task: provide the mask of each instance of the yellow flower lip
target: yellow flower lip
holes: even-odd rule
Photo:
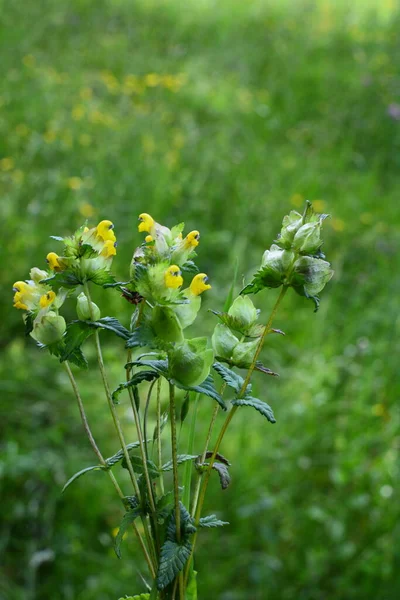
[[[97,225],[96,229],[96,233],[99,238],[105,242],[109,240],[115,242],[116,238],[113,230],[115,225],[109,220],[103,220]]]
[[[195,230],[193,230],[186,236],[185,240],[188,246],[196,247],[199,243],[200,235],[199,231]]]
[[[150,233],[152,228],[154,227],[155,222],[153,218],[147,213],[141,213],[138,218],[139,222],[138,229],[139,232],[145,232]]]
[[[110,257],[115,256],[116,252],[117,242],[112,240],[107,240],[104,244],[103,248],[101,252],[101,256]]]
[[[190,290],[194,295],[198,296],[205,291],[210,290],[212,286],[207,283],[209,279],[205,273],[198,273],[192,280],[190,286]]]
[[[41,296],[39,303],[41,308],[45,308],[47,307],[55,301],[56,295],[54,291],[50,291],[45,294]]]
[[[172,265],[165,271],[164,278],[166,287],[176,289],[180,287],[183,283],[183,279],[181,275],[181,269],[176,265]]]
[[[59,256],[55,253],[53,252],[49,252],[46,257],[46,261],[49,265],[51,270],[61,270],[61,266],[58,261]]]

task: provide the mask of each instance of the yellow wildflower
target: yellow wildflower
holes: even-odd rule
[[[211,289],[211,285],[208,284],[208,276],[204,273],[199,273],[193,278],[189,288],[191,293],[196,296],[200,295],[202,293],[207,290]]]
[[[68,178],[67,183],[68,187],[72,190],[77,191],[81,188],[83,184],[83,180],[79,177],[75,177],[77,176]]]
[[[110,239],[106,241],[105,242],[103,248],[101,252],[101,256],[108,258],[116,255],[116,242],[115,242]]]
[[[4,171],[6,172],[11,170],[14,168],[15,162],[13,158],[11,157],[6,157],[0,160],[0,170]]]
[[[45,308],[47,307],[55,301],[56,295],[54,291],[50,291],[40,297],[40,302],[39,300],[40,306],[41,308]]]
[[[71,112],[72,118],[77,121],[81,120],[84,117],[85,113],[85,107],[81,104],[74,106]]]
[[[164,273],[164,282],[166,287],[169,288],[176,289],[180,287],[183,283],[183,279],[179,267],[175,265],[171,265]]]
[[[89,218],[93,216],[95,212],[94,208],[90,203],[87,202],[83,203],[79,206],[79,211],[81,215],[87,218]]]
[[[96,236],[105,242],[110,241],[114,243],[117,240],[113,231],[114,226],[112,222],[108,220],[103,220],[97,225],[96,230]]]
[[[63,270],[61,265],[59,262],[59,257],[56,253],[52,252],[49,252],[46,257],[46,261],[48,264],[51,270],[58,272]]]

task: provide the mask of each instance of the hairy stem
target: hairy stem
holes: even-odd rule
[[[175,511],[176,535],[178,543],[181,541],[181,523],[180,516],[179,493],[178,465],[177,456],[177,446],[176,423],[175,391],[174,386],[169,382],[170,413],[171,437],[171,450],[173,466],[173,475],[174,497]],[[179,580],[180,585],[178,585],[180,600],[184,600],[184,595],[183,580],[180,573]]]
[[[159,477],[161,495],[164,495],[164,484],[163,473],[161,469],[162,465],[162,454],[161,431],[161,388],[162,380],[160,377],[157,381],[157,434],[157,462],[160,473],[160,479]]]
[[[97,445],[90,428],[80,394],[77,383],[72,372],[68,361],[65,361],[64,364],[77,401],[83,425],[91,446],[102,466],[106,467],[106,471],[118,495],[125,507],[125,496],[120,487],[113,473],[108,467],[107,463]],[[137,536],[153,579],[155,576],[155,571],[147,549],[143,539],[135,523],[132,523],[133,528]]]
[[[199,394],[196,392],[193,404],[190,426],[188,443],[186,452],[188,455],[192,455],[194,450],[194,445],[196,422],[198,406]],[[189,511],[190,499],[191,484],[193,465],[192,461],[186,461],[184,469],[184,480],[183,503]]]

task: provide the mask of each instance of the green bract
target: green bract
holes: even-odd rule
[[[202,383],[208,376],[214,360],[214,354],[212,349],[207,349],[207,338],[203,337],[190,340],[186,340],[183,344],[176,345],[168,354],[169,360],[169,371],[171,379],[176,381],[186,386],[196,386]]]
[[[33,324],[33,330],[30,335],[37,341],[45,345],[51,345],[61,340],[66,329],[66,323],[63,317],[58,315],[53,311],[49,311],[42,315],[39,313]]]
[[[231,360],[234,349],[239,342],[239,340],[231,331],[226,325],[221,324],[217,324],[214,330],[212,338],[212,345],[216,356],[223,359]]]
[[[234,301],[232,305],[228,311],[228,315],[232,316],[235,320],[238,325],[239,331],[248,329],[254,324],[258,317],[258,313],[251,299],[246,296],[238,296]]]
[[[166,342],[180,342],[184,339],[182,327],[177,316],[171,307],[156,305],[152,311],[152,326],[156,337]]]

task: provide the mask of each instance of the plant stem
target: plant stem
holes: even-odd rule
[[[148,412],[152,391],[154,386],[157,380],[153,380],[150,385],[149,388],[146,400],[144,415],[143,422],[143,426],[144,442],[146,458],[148,461],[149,457],[148,452],[147,429],[147,424]]]
[[[206,455],[210,441],[214,425],[217,415],[219,411],[219,406],[220,405],[216,404],[213,412],[209,427],[205,445],[204,450],[201,457],[201,463],[204,464]],[[194,517],[196,511],[202,479],[202,473],[199,473],[193,497],[192,510],[192,517]]]
[[[195,397],[193,404],[192,413],[189,432],[189,436],[187,448],[187,454],[192,456],[194,448],[195,430],[198,406],[199,394],[196,392]],[[183,503],[189,511],[191,486],[192,472],[193,466],[192,461],[188,461],[185,463],[184,474],[184,480]]]
[[[158,466],[160,473],[160,479],[159,477],[160,485],[160,489],[161,495],[164,495],[164,484],[163,473],[161,469],[162,465],[162,455],[161,432],[161,387],[162,381],[160,377],[157,381],[157,426],[156,424],[157,430],[157,446]]]
[[[179,496],[178,462],[177,461],[177,447],[176,424],[175,389],[173,385],[169,383],[170,412],[171,432],[171,450],[173,465],[173,476],[174,494],[175,512],[176,534],[178,544],[181,539],[181,528]],[[184,591],[182,573],[180,573],[179,580],[180,583],[179,588],[179,594],[180,600],[184,600]]]
[[[125,496],[120,487],[114,475],[108,466],[97,445],[90,428],[85,411],[78,387],[68,361],[65,361],[64,364],[74,392],[78,405],[83,425],[93,450],[98,458],[101,465],[104,466],[117,493],[125,507]],[[155,571],[150,557],[143,539],[135,523],[132,523],[133,528],[137,536],[143,552],[151,574],[154,579],[155,576]]]
[[[234,406],[226,417],[215,445],[213,453],[210,459],[209,465],[205,473],[194,517],[195,522],[195,526],[198,526],[207,488],[215,458],[227,429],[231,421],[239,406]],[[244,395],[256,365],[258,357],[263,347],[266,337],[271,330],[271,326],[277,311],[288,289],[288,286],[283,286],[277,299],[273,307],[269,318],[258,344],[251,364],[248,370],[247,375],[238,396],[240,399]],[[197,530],[193,539],[192,546],[193,550],[186,564],[185,585],[190,571],[190,567],[197,538]]]
[[[113,402],[108,382],[104,364],[98,330],[96,329],[94,333],[96,350],[97,354],[99,368],[108,404],[126,462],[130,477],[138,500],[141,498],[141,494],[130,458],[117,412],[116,408]],[[155,565],[157,564],[155,551],[152,542],[151,537],[148,531],[144,517],[142,517],[142,521],[149,547],[151,548]],[[89,308],[92,320],[94,320],[93,311],[89,287],[87,282],[84,283],[84,288],[89,304]],[[137,427],[139,433],[141,428]],[[139,444],[141,439],[139,435]]]

